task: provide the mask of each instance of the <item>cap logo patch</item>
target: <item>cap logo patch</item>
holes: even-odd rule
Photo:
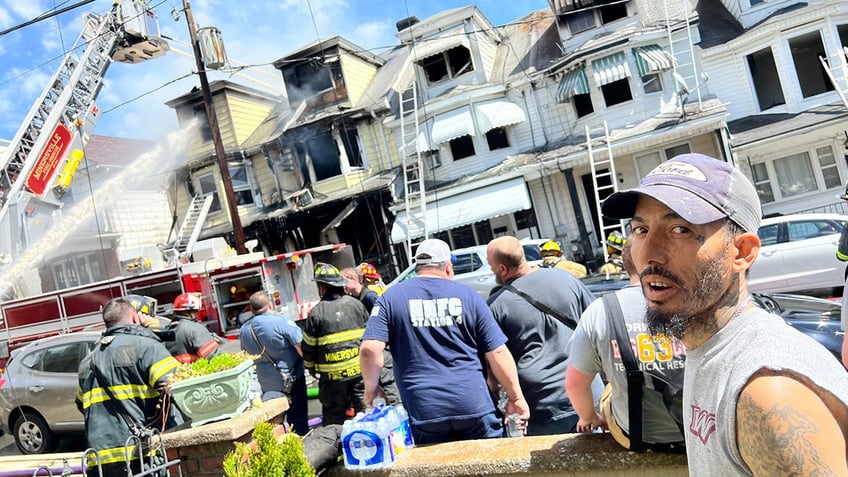
[[[700,169],[690,164],[677,161],[668,161],[658,166],[648,174],[648,176],[665,175],[677,176],[691,180],[702,182],[707,182],[707,178]]]

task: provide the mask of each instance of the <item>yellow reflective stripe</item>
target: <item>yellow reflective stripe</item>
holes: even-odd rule
[[[314,364],[312,361],[310,361],[304,360],[304,366],[307,368],[312,368]]]
[[[155,363],[150,367],[149,374],[149,383],[150,387],[155,387],[158,380],[167,373],[177,368],[180,364],[176,359],[171,356],[169,356]]]
[[[122,462],[126,462],[125,453],[129,455],[130,461],[138,459],[138,457],[135,451],[137,446],[131,445],[128,447],[119,447],[106,449],[97,451],[97,455],[100,459],[100,464],[108,464]],[[97,463],[93,455],[89,455],[87,461],[87,466],[92,467],[96,467]]]
[[[143,384],[141,385],[126,385],[112,386],[109,389],[117,400],[128,400],[136,398],[148,399],[159,397],[159,392]],[[80,399],[84,409],[88,409],[91,405],[109,400],[110,398],[105,389],[98,387],[83,394]]]
[[[343,361],[335,363],[316,363],[315,370],[319,372],[330,372],[343,370],[353,366],[359,366],[359,355],[350,359]]]
[[[327,335],[317,338],[317,345],[330,345],[361,338],[365,330],[363,327],[359,329],[349,330]]]
[[[316,339],[310,335],[306,333],[303,333],[303,344],[305,344],[311,346],[315,346],[316,342]]]

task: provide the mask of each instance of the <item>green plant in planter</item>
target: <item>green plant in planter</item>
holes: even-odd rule
[[[312,477],[317,476],[315,470],[309,463],[304,453],[301,438],[295,434],[287,433],[277,438],[274,434],[274,427],[270,423],[262,422],[257,424],[252,435],[253,442],[249,443],[235,442],[236,449],[227,454],[223,462],[224,477],[266,477],[270,476],[293,477]]]
[[[171,378],[170,382],[177,382],[196,377],[209,375],[209,374],[234,368],[248,360],[252,361],[259,357],[240,351],[235,353],[221,353],[210,358],[202,358],[190,363],[181,364]]]

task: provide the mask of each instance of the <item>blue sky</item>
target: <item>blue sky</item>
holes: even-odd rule
[[[221,30],[230,63],[237,65],[265,65],[317,39],[340,35],[377,54],[398,43],[395,22],[411,15],[422,20],[442,10],[469,5],[468,1],[325,0],[285,0],[267,1],[193,0],[190,4],[197,26],[214,26]],[[196,75],[177,81],[172,81],[196,70],[184,17],[175,23],[170,14],[172,8],[182,9],[182,0],[151,0],[158,15],[162,34],[174,39],[171,43],[172,51],[166,57],[135,65],[113,63],[106,76],[106,83],[96,103],[103,112],[94,134],[156,140],[177,128],[176,114],[164,102],[184,94],[200,83]],[[97,0],[92,3],[0,37],[0,139],[11,140],[60,63],[63,51],[71,47],[81,32],[81,16],[90,11],[101,13],[109,11],[113,0]],[[0,6],[0,30],[19,24],[48,11],[73,4],[78,0],[4,0]],[[476,3],[494,25],[501,25],[518,19],[532,11],[549,8],[547,0],[487,0]],[[229,79],[255,88],[282,94],[282,76],[271,66],[245,68],[238,76],[213,71],[209,73],[209,80]]]

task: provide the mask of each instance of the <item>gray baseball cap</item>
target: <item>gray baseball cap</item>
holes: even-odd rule
[[[685,220],[693,224],[701,225],[728,218],[746,231],[756,233],[762,218],[761,204],[755,187],[739,170],[728,163],[705,155],[692,153],[680,155],[658,166],[642,179],[639,187],[611,194],[602,204],[603,215],[616,219],[632,219],[639,194],[651,197],[668,207]]]

